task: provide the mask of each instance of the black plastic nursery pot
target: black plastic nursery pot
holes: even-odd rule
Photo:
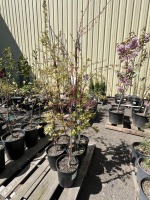
[[[121,100],[122,105],[123,104],[127,102],[127,97],[123,97],[123,99],[121,94],[116,94],[115,97],[115,103],[118,104],[119,104]]]
[[[2,121],[2,123],[0,120],[0,137],[6,133],[7,131],[7,122],[6,121]]]
[[[144,128],[146,123],[148,123],[149,119],[148,121],[148,116],[146,116],[141,112],[134,112],[134,122],[133,120],[134,125],[141,129],[143,129]]]
[[[72,186],[77,175],[79,163],[78,159],[76,157],[72,156],[72,160],[70,165],[68,165],[69,160],[69,156],[66,154],[65,154],[61,156],[57,159],[56,164],[56,166],[57,170],[59,183],[61,187],[66,188],[70,188]],[[64,167],[64,162],[65,164],[66,167]]]
[[[80,140],[79,143],[84,146],[85,149],[84,154],[85,155],[86,155],[89,141],[89,138],[86,136],[81,134],[79,140]]]
[[[147,157],[150,158],[150,155],[143,154],[135,148],[141,144],[141,142],[134,142],[132,145],[131,160],[131,162],[135,165],[139,164],[138,163],[138,158],[142,157],[141,158]]]
[[[85,155],[85,147],[83,145],[79,144],[77,148],[74,149],[74,147],[72,152],[73,156],[75,156],[79,161],[79,166],[80,166]]]
[[[25,139],[26,147],[30,148],[36,145],[38,141],[38,135],[39,137],[38,128],[37,129],[38,125],[37,123],[32,123],[32,127],[30,127],[30,124],[24,124],[22,127],[23,131],[24,129],[25,135]]]
[[[25,135],[24,131],[17,129],[19,130],[16,130],[12,131],[12,134],[9,132],[5,133],[2,137],[2,141],[5,143],[5,147],[7,156],[10,160],[16,160],[20,158],[24,153],[25,149]],[[13,134],[13,136],[11,135]]]
[[[50,167],[52,170],[57,171],[56,164],[56,160],[62,155],[66,152],[66,150],[65,146],[64,146],[60,144],[56,144],[56,146],[53,145],[55,144],[50,144],[46,149],[47,156]],[[56,148],[56,151],[54,151],[54,148]],[[53,147],[53,152],[52,150]]]
[[[147,187],[149,190],[150,186],[150,177],[145,177],[145,178],[141,180],[140,185],[140,191],[139,196],[139,200],[150,200],[150,196],[150,192],[148,192],[149,194],[146,194],[145,187],[144,189],[144,184],[147,183]]]
[[[124,123],[123,122],[124,116],[124,110],[118,110],[117,112],[117,108],[110,108],[109,111],[109,122],[112,124],[117,124],[115,125],[120,124]]]
[[[2,173],[5,169],[5,147],[3,142],[0,142],[0,173]]]
[[[137,179],[140,184],[140,182],[141,180],[147,177],[149,177],[150,179],[150,170],[148,171],[147,171],[141,166],[141,162],[144,162],[144,159],[146,159],[146,157],[140,157],[139,159],[138,157],[137,166]]]
[[[140,106],[142,104],[142,100],[138,97],[133,95],[129,97],[129,102],[132,104],[130,105],[136,106]]]
[[[44,128],[47,124],[44,120],[46,119],[43,117],[38,117],[34,119],[35,123],[38,123],[41,127],[38,129],[39,137],[42,138],[46,136],[44,132]]]

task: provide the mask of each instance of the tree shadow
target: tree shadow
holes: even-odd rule
[[[131,170],[126,171],[123,167],[123,165],[128,165],[129,167],[130,161],[130,153],[128,145],[123,141],[118,146],[114,146],[110,144],[109,143],[109,147],[106,146],[108,146],[102,138],[102,140],[103,145],[107,148],[103,152],[100,148],[96,148],[93,156],[92,162],[88,171],[88,174],[83,183],[83,185],[80,191],[77,199],[80,200],[89,200],[91,194],[97,194],[101,192],[103,185],[107,183],[108,184],[112,181],[119,179],[123,181],[124,182],[126,178],[130,178],[131,172]],[[109,174],[106,176],[110,178],[105,181],[101,181],[100,177],[99,176],[105,173]]]
[[[77,200],[88,200],[91,194],[97,194],[101,191],[102,187],[102,184],[100,179],[97,175],[103,174],[104,173],[104,169],[102,165],[101,166],[101,161],[100,157],[101,153],[101,149],[97,148],[95,148],[91,164],[89,168],[87,176],[85,178],[80,191],[78,195]]]
[[[110,177],[110,179],[102,183],[107,183],[111,182],[111,181],[116,179],[120,179],[123,181],[125,181],[125,178],[129,178],[131,174],[131,170],[127,172],[123,169],[123,165],[130,165],[130,153],[129,146],[123,141],[120,142],[122,143],[117,146],[112,146],[106,147],[106,149],[101,155],[101,163],[104,168],[105,168],[107,174],[108,173]],[[116,174],[115,178],[114,179],[113,175]],[[105,142],[102,143],[106,146]],[[110,159],[107,158],[110,157]],[[111,177],[112,175],[112,179]]]
[[[106,114],[106,113],[101,111],[97,111],[95,117],[94,118],[90,120],[91,125],[94,123],[100,123]]]

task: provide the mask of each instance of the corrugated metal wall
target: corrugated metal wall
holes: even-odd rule
[[[118,64],[118,58],[116,54],[116,44],[124,40],[128,36],[129,32],[134,31],[138,36],[143,27],[146,26],[146,31],[150,33],[150,0],[111,0],[107,7],[97,20],[97,22],[91,30],[83,35],[82,40],[82,59],[90,58],[92,63],[96,63],[95,65],[91,65],[89,72],[92,70],[102,75],[107,83],[107,95],[112,96],[117,92],[117,86],[116,88],[117,80],[114,64]],[[27,57],[30,63],[32,63],[32,51],[38,46],[40,46],[39,37],[44,29],[42,5],[43,0],[0,0],[0,50],[10,44],[13,48],[14,53],[17,57],[20,50]],[[61,30],[67,39],[67,45],[68,51],[72,51],[74,47],[73,45],[72,36],[75,40],[77,29],[80,24],[81,16],[87,5],[89,0],[47,0],[49,24],[57,35]],[[90,0],[89,7],[88,7],[83,19],[83,27],[98,15],[109,1],[110,0]],[[150,73],[150,63],[148,59],[140,73],[141,77],[146,76],[148,79],[144,82],[148,85]],[[7,36],[6,31],[9,31],[9,37],[4,37]],[[139,82],[139,86],[138,84],[139,91],[142,89]],[[2,25],[1,21],[5,22]]]

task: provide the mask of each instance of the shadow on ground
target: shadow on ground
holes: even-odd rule
[[[130,177],[131,171],[132,170],[124,170],[126,169],[122,166],[128,166],[130,162],[130,152],[127,144],[123,141],[117,146],[113,146],[110,144],[106,144],[103,140],[101,141],[106,147],[105,151],[103,151],[99,148],[95,148],[94,154],[93,157],[87,176],[84,180],[83,186],[82,187],[78,196],[78,200],[89,200],[91,194],[92,195],[97,194],[101,192],[103,185],[104,184],[108,184],[116,179],[121,179],[119,180],[125,181],[125,179]],[[105,176],[105,181],[101,181],[101,176]]]
[[[126,171],[124,167],[125,166],[129,166],[130,162],[130,151],[128,145],[123,141],[120,142],[122,143],[117,146],[113,146],[109,145],[108,147],[106,146],[106,150],[104,151],[102,151],[101,158],[101,163],[103,167],[104,167],[107,174],[109,174],[109,176],[110,178],[106,181],[102,183],[108,183],[116,179],[120,179],[123,181],[126,179],[124,178],[129,178],[131,173],[131,171]],[[102,141],[102,142],[105,146],[106,144]],[[115,177],[113,176],[115,173]],[[111,177],[112,175],[112,179]]]
[[[88,173],[85,179],[84,178],[83,187],[81,189],[79,194],[77,200],[88,200],[91,194],[97,194],[101,192],[102,186],[101,181],[98,175],[102,175],[100,174],[104,173],[104,169],[101,163],[101,149],[97,148],[95,148],[95,149],[92,160],[90,167],[88,171]]]

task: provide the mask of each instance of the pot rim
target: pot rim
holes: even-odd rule
[[[64,157],[69,157],[69,154],[64,154],[60,156],[56,161],[56,167],[57,171],[58,171],[64,174],[71,174],[77,171],[77,170],[79,166],[79,161],[77,157],[72,155],[72,157],[74,157],[76,159],[77,163],[77,167],[74,171],[68,172],[61,171],[58,166],[58,162]]]
[[[11,135],[11,132],[9,131],[7,132],[3,135],[2,134],[1,139],[5,144],[5,142],[9,143],[7,142],[11,142],[13,141],[8,141],[6,140],[6,136]],[[25,137],[25,132],[21,129],[17,129],[12,131],[13,132],[19,132],[23,133],[22,137],[18,138],[18,140],[24,137]]]

